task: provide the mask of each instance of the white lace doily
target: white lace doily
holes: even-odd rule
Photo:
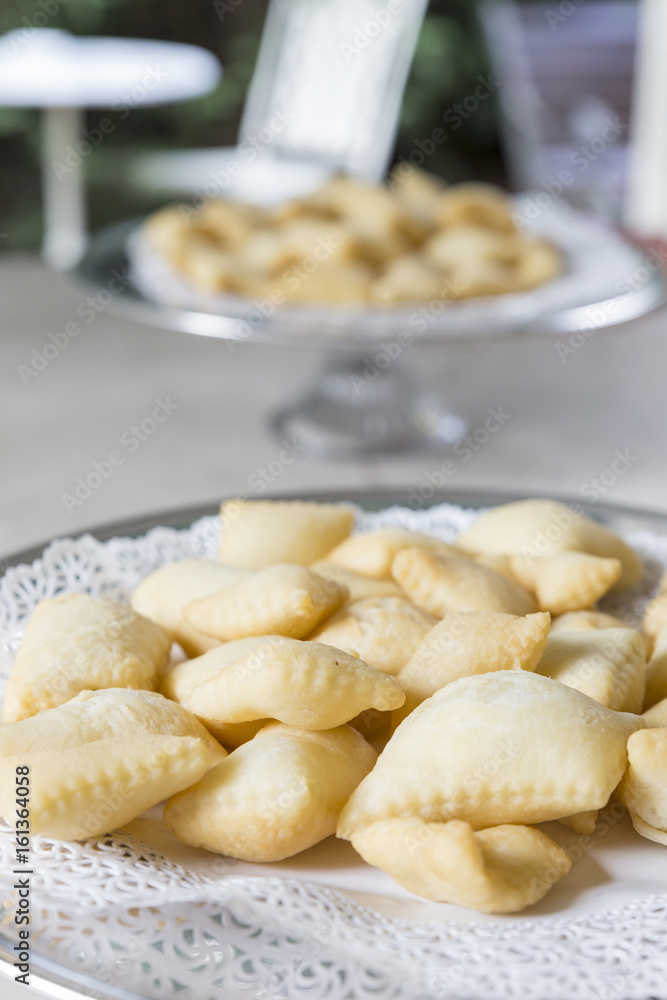
[[[593,836],[573,871],[539,904],[518,917],[486,917],[443,904],[426,903],[395,886],[388,877],[352,859],[350,846],[334,839],[278,865],[250,866],[176,844],[155,811],[100,841],[65,843],[35,837],[32,850],[33,933],[38,951],[72,972],[72,981],[124,989],[146,997],[203,1000],[237,997],[379,998],[457,998],[473,1000],[667,1000],[667,854],[664,848],[634,836],[616,804],[607,812],[608,833]],[[157,527],[141,538],[100,542],[90,536],[55,541],[33,565],[11,568],[0,582],[0,651],[3,685],[26,620],[40,598],[77,590],[124,600],[140,578],[158,566],[184,556],[215,557],[217,519],[208,516],[184,531]],[[452,540],[477,514],[448,504],[417,513],[397,506],[378,513],[357,512],[360,529],[398,523]],[[667,565],[667,537],[643,530],[627,537],[644,557],[648,571],[639,588],[607,607],[634,621]],[[14,901],[12,897],[13,836],[6,826],[0,833],[5,936],[12,935]],[[559,836],[576,846],[582,840],[561,826]]]

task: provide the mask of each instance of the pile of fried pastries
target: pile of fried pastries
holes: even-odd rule
[[[638,835],[667,845],[667,590],[663,587],[650,604],[641,630],[596,609],[597,601],[613,589],[632,587],[643,574],[639,556],[606,527],[552,500],[525,500],[484,511],[454,543],[397,527],[352,534],[354,514],[345,504],[240,500],[222,504],[219,561],[187,559],[160,567],[139,582],[131,606],[78,593],[42,600],[29,620],[5,692],[0,739],[0,815],[14,826],[16,768],[30,767],[30,832],[68,841],[100,837],[165,800],[164,823],[179,840],[252,863],[288,858],[334,834],[351,842],[361,857],[418,896],[493,913],[518,911],[538,901],[571,868],[572,858],[537,825],[556,820],[587,839],[613,795],[627,808]]]
[[[230,292],[253,298],[268,299],[274,304],[312,302],[361,304],[456,300],[526,291],[548,282],[562,271],[562,260],[556,248],[545,240],[518,232],[513,217],[513,206],[507,194],[490,184],[470,183],[448,186],[432,175],[416,170],[385,185],[375,185],[346,176],[336,176],[315,193],[270,209],[216,197],[196,209],[183,205],[167,206],[149,217],[142,230],[147,246],[199,288],[208,292]]]

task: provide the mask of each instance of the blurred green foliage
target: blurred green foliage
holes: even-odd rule
[[[243,103],[256,58],[267,0],[244,0],[220,16],[210,0],[59,0],[57,12],[49,19],[49,27],[62,28],[76,34],[155,38],[187,42],[208,48],[219,56],[224,66],[224,78],[215,91],[201,99],[149,108],[136,108],[85,163],[91,228],[151,210],[165,199],[130,188],[122,169],[128,158],[143,151],[234,144]],[[411,155],[416,140],[428,136],[439,125],[446,110],[473,92],[479,77],[488,71],[472,0],[431,0],[406,90],[396,149],[397,157]],[[41,237],[40,187],[39,166],[40,116],[37,110],[0,107],[0,227],[10,235],[3,245],[5,251],[36,248]],[[498,147],[494,98],[487,101],[429,157],[428,168],[454,181],[472,177],[503,181],[503,169]],[[36,14],[41,11],[40,0],[0,0],[0,33],[33,25]],[[88,113],[88,124],[92,128],[102,112],[94,110]]]
[[[415,147],[415,140],[426,137],[443,124],[443,116],[475,91],[481,77],[488,78],[489,66],[476,15],[475,3],[470,0],[431,0],[417,46],[404,98],[395,156],[407,156]],[[504,183],[505,179],[498,143],[496,100],[492,97],[479,103],[478,109],[455,130],[445,128],[447,138],[429,158],[426,168],[454,182],[474,178]]]

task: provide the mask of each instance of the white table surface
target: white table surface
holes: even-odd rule
[[[0,556],[60,534],[75,534],[88,526],[166,508],[203,502],[247,490],[249,477],[272,460],[280,449],[265,427],[269,412],[301,389],[318,365],[318,354],[243,344],[231,354],[224,343],[149,329],[102,312],[37,376],[24,385],[17,368],[30,363],[33,346],[41,350],[48,336],[82,317],[76,312],[87,295],[64,275],[49,272],[35,258],[0,257],[0,436],[3,474],[0,495]],[[630,452],[632,462],[603,498],[667,512],[666,433],[667,314],[663,312],[621,330],[597,334],[562,364],[552,342],[510,343],[490,350],[422,355],[416,360],[435,391],[449,385],[451,403],[465,413],[473,428],[482,424],[488,407],[500,407],[512,417],[466,464],[460,459],[451,486],[578,494],[586,482],[609,468],[617,450]],[[293,462],[274,485],[275,492],[392,486],[403,490],[418,483],[443,460],[424,456],[359,463]],[[109,455],[130,426],[150,415],[156,397],[169,397],[179,408],[81,505],[68,514],[60,495],[72,491],[75,480]],[[2,1000],[20,1000],[26,989],[2,982]]]
[[[226,343],[143,327],[103,311],[87,324],[78,312],[88,293],[66,276],[49,272],[35,258],[0,257],[0,438],[4,472],[0,494],[0,556],[57,535],[76,534],[89,526],[164,509],[215,500],[226,495],[249,492],[249,477],[276,458],[281,448],[266,428],[270,412],[302,390],[320,362],[318,353],[245,344],[230,353]],[[552,341],[511,342],[486,350],[415,354],[415,362],[435,392],[449,391],[450,404],[467,417],[472,428],[482,425],[489,407],[500,407],[512,417],[468,462],[458,457],[451,487],[579,494],[587,481],[609,469],[616,451],[630,449],[631,465],[604,494],[605,500],[667,511],[667,390],[667,313],[663,312],[626,327],[596,334],[562,363]],[[271,488],[278,494],[301,490],[394,487],[404,490],[421,482],[445,457],[421,456],[359,462],[317,463],[300,459],[287,466]],[[169,397],[179,408],[132,454],[124,447],[124,463],[84,502],[68,512],[61,497],[118,447],[127,429],[151,415],[158,397]],[[79,322],[83,331],[25,386],[17,366],[31,364],[31,349],[42,349],[49,333],[61,332],[69,321]]]
[[[0,980],[0,989],[2,993],[3,1000],[26,1000],[26,996],[35,999],[49,996],[40,990],[29,984],[27,992],[25,985],[15,983],[2,977]]]

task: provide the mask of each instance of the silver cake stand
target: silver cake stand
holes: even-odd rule
[[[290,402],[270,419],[275,434],[300,440],[304,453],[311,458],[345,458],[426,450],[446,451],[465,435],[465,421],[448,409],[444,398],[433,399],[424,390],[410,367],[410,356],[414,350],[441,351],[454,346],[475,346],[516,337],[559,337],[563,350],[575,349],[595,332],[639,318],[667,302],[667,287],[656,256],[619,236],[615,231],[563,204],[553,203],[527,226],[536,234],[548,238],[560,248],[564,264],[563,275],[538,289],[525,293],[448,302],[446,286],[441,300],[397,306],[351,306],[315,304],[274,306],[267,300],[202,293],[146,248],[140,234],[142,220],[133,220],[97,232],[77,272],[87,285],[99,290],[115,288],[108,309],[154,327],[200,336],[319,351],[325,356],[319,377],[296,402]],[[528,194],[516,201],[519,216],[531,202]]]

